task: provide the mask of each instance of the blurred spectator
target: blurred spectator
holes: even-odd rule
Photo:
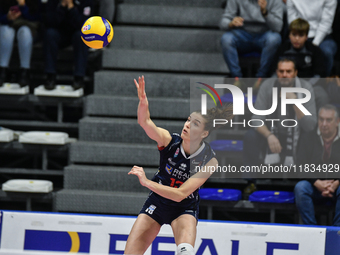
[[[333,33],[332,34],[333,38],[337,44],[338,49],[340,49],[340,0],[337,1],[337,6],[335,14],[333,23],[332,28]],[[340,60],[340,50],[338,50],[335,57],[335,60]],[[340,70],[338,69],[337,68],[335,74],[339,75]]]
[[[46,11],[45,24],[46,28],[44,40],[45,70],[47,78],[44,89],[51,90],[55,88],[56,74],[56,65],[58,53],[58,50],[72,44],[74,56],[74,66],[75,64],[73,85],[74,90],[84,87],[84,78],[86,71],[88,52],[88,47],[81,41],[81,28],[84,22],[91,16],[93,1],[91,0],[49,0],[46,5]]]
[[[258,115],[253,115],[251,119],[260,119],[266,124],[255,129],[252,128],[248,130],[244,137],[243,150],[243,164],[246,166],[254,166],[259,165],[263,162],[266,164],[275,164],[280,163],[284,165],[294,164],[298,140],[301,133],[313,130],[316,124],[316,114],[314,96],[314,92],[311,85],[307,82],[297,77],[297,71],[294,62],[288,59],[283,59],[278,62],[276,71],[278,79],[272,78],[264,81],[259,90],[254,108],[258,110],[266,110],[271,108],[273,101],[273,95],[272,90],[275,86],[278,90],[277,101],[277,109],[270,116]],[[311,92],[311,99],[303,106],[313,115],[306,115],[298,108],[294,105],[287,105],[287,115],[281,115],[281,88],[290,87],[305,88]],[[256,190],[256,179],[248,179],[248,185],[244,190],[245,197]],[[299,123],[294,127],[283,127],[281,123],[283,119],[294,119]],[[286,93],[287,99],[301,98],[302,94]],[[280,121],[267,122],[265,119],[280,120]]]
[[[220,28],[228,31],[222,35],[221,41],[222,49],[224,58],[229,68],[232,77],[243,77],[239,63],[239,59],[238,54],[248,53],[254,51],[261,52],[260,66],[255,77],[268,77],[273,59],[278,48],[281,43],[281,38],[280,33],[283,23],[282,0],[249,0],[243,1],[229,0],[226,7],[220,23]]]
[[[258,110],[266,110],[271,108],[273,99],[272,90],[273,87],[278,88],[278,106],[274,113],[269,116],[253,115],[251,119],[258,119],[262,120],[267,124],[255,129],[249,129],[245,135],[244,140],[244,147],[243,152],[244,160],[244,164],[249,166],[260,165],[260,160],[261,152],[265,154],[265,163],[276,164],[274,163],[289,164],[294,163],[299,135],[304,132],[312,131],[317,123],[314,96],[314,92],[311,85],[304,80],[298,78],[296,69],[293,61],[288,59],[283,59],[278,62],[276,74],[278,79],[271,78],[263,82],[258,93],[254,108]],[[287,105],[287,115],[281,115],[281,88],[290,87],[305,88],[311,92],[311,99],[303,106],[313,115],[306,115],[298,108],[294,105]],[[295,127],[283,127],[280,122],[284,119],[296,119],[298,123]],[[287,99],[299,98],[303,95],[299,93],[287,93]],[[265,119],[278,119],[281,121],[266,122]]]
[[[330,76],[332,69],[335,55],[337,51],[337,46],[331,35],[332,31],[332,24],[333,22],[337,4],[337,0],[287,0],[287,5],[288,23],[290,23],[297,18],[301,18],[306,20],[309,22],[310,28],[308,36],[308,40],[312,41],[313,44],[320,47],[325,56],[326,60],[325,66],[326,68],[326,76]]]
[[[298,78],[309,78],[309,82],[313,87],[315,95],[316,107],[318,109],[329,102],[329,98],[326,91],[320,84],[320,77],[325,77],[325,58],[323,53],[319,47],[314,45],[311,41],[308,41],[309,23],[305,20],[299,18],[292,21],[289,26],[289,41],[284,42],[280,47],[276,55],[276,61],[283,58],[286,58],[294,60],[298,73]]]
[[[333,77],[331,77],[327,78],[327,88],[328,94],[330,98],[331,103],[340,104],[340,78],[337,76]]]
[[[297,164],[315,164],[315,166],[324,164],[339,165],[340,163],[340,134],[339,125],[340,119],[336,108],[332,105],[326,105],[320,108],[318,116],[318,129],[301,137],[297,154]],[[335,202],[335,216],[333,220],[333,226],[340,226],[340,193],[339,180],[329,179],[314,179],[312,180],[303,180],[297,183],[294,190],[296,203],[304,224],[312,225],[316,225],[317,223],[314,210],[314,203],[320,203]]]
[[[39,8],[40,0],[0,0],[0,7],[0,65],[1,69],[0,74],[0,86],[6,81],[8,81],[8,71],[13,49],[15,36],[17,38],[20,61],[20,66],[21,68],[18,82],[21,87],[28,85],[30,85],[29,75],[31,58],[33,46],[34,37],[37,33],[39,22]]]
[[[116,0],[99,0],[99,15],[104,18],[108,20],[111,24],[114,22],[116,11]]]
[[[300,78],[325,77],[324,56],[322,52],[319,47],[314,45],[312,42],[308,41],[309,23],[305,20],[299,18],[291,22],[289,26],[289,41],[285,41],[280,47],[278,51],[276,56],[276,60],[284,58],[288,58],[294,60]]]
[[[282,41],[285,41],[287,39],[288,35],[288,29],[289,25],[288,27],[287,13],[287,9],[286,4],[287,0],[282,0],[283,16],[283,26],[281,32]]]

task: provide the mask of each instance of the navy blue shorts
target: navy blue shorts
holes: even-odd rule
[[[198,218],[199,208],[198,203],[194,203],[193,205],[185,206],[187,207],[180,206],[168,205],[163,202],[166,200],[154,193],[152,193],[145,202],[140,212],[149,216],[161,225],[166,224],[171,224],[172,221],[177,218],[181,215],[185,214],[189,214],[195,217],[198,222]]]

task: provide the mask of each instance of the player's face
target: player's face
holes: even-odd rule
[[[318,125],[321,135],[326,138],[330,138],[334,136],[336,133],[338,128],[339,122],[339,118],[334,117],[336,116],[334,110],[331,110],[321,109],[319,113],[318,120]]]
[[[293,85],[294,78],[297,76],[297,70],[296,70],[293,62],[289,61],[281,62],[278,63],[278,67],[276,72],[281,86],[285,87],[289,87]]]
[[[304,45],[307,40],[308,39],[307,34],[302,34],[295,31],[291,31],[293,32],[290,32],[289,37],[291,43],[295,49],[301,49]]]
[[[181,135],[182,139],[197,140],[201,141],[203,139],[208,135],[208,131],[204,130],[205,126],[205,121],[201,114],[197,113],[198,112],[193,112],[188,118],[183,127]]]

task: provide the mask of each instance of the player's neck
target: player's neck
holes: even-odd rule
[[[183,140],[182,145],[183,149],[186,154],[186,155],[190,155],[194,153],[201,147],[202,143],[202,141],[196,141],[198,142],[194,141],[196,142],[192,141],[189,141]]]

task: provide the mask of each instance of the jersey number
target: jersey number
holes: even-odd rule
[[[177,180],[177,182],[175,178],[171,178],[170,177],[171,181],[170,187],[178,188],[184,183],[182,182]]]

